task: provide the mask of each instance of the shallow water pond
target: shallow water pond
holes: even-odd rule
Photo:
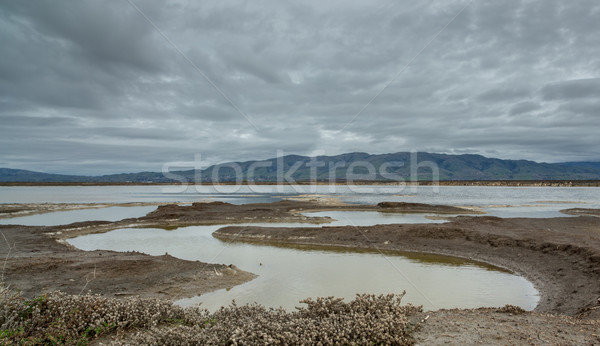
[[[33,215],[27,216],[4,219],[0,219],[0,224],[14,224],[30,226],[52,226],[69,224],[74,222],[95,221],[118,221],[127,218],[134,218],[143,216],[156,209],[156,206],[133,206],[131,207],[109,207],[101,208],[81,209],[65,211],[59,211]]]
[[[426,309],[491,306],[516,305],[532,310],[540,297],[531,283],[523,278],[500,269],[456,258],[422,254],[399,255],[390,253],[341,251],[337,249],[265,246],[235,242],[223,242],[211,236],[213,232],[223,226],[195,226],[168,231],[160,229],[122,229],[103,234],[93,234],[72,239],[68,242],[81,249],[88,250],[102,249],[120,251],[139,251],[152,255],[161,255],[166,252],[179,258],[214,263],[234,264],[242,269],[260,275],[255,279],[242,285],[209,293],[198,297],[177,300],[178,304],[186,306],[202,303],[203,307],[214,310],[235,300],[239,304],[256,302],[269,307],[283,307],[290,310],[299,305],[299,301],[307,297],[336,296],[351,300],[358,293],[374,293],[379,294],[408,292],[403,301],[421,305]],[[270,224],[270,226],[291,226],[288,224]]]

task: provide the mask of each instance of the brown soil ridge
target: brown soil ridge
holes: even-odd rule
[[[447,214],[482,214],[483,212],[453,206],[443,205],[434,205],[419,203],[397,202],[382,202],[377,204],[377,211],[383,212],[404,213],[426,213]]]
[[[158,220],[162,222],[166,221],[189,222],[237,222],[263,222],[267,221],[284,222],[306,222],[315,223],[330,222],[331,218],[323,218],[307,217],[299,214],[303,212],[336,210],[341,211],[370,211],[404,213],[466,214],[481,214],[481,211],[458,207],[442,205],[433,205],[417,203],[393,202],[383,202],[376,205],[344,204],[335,204],[331,203],[325,204],[313,201],[291,200],[283,200],[278,202],[235,205],[224,202],[194,203],[188,206],[173,204],[160,206],[154,211],[137,220],[144,221]]]
[[[600,224],[597,218],[587,216],[541,219],[482,217],[460,216],[445,224],[381,225],[364,227],[276,228],[233,226],[222,228],[212,234],[218,239],[288,245],[295,244],[318,246],[337,246],[358,249],[374,249],[378,251],[409,251],[441,254],[481,261],[508,269],[529,279],[540,292],[541,300],[534,311],[592,318],[600,318]]]

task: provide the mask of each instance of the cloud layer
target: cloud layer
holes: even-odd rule
[[[277,149],[296,154],[335,154],[354,151],[380,153],[415,150],[445,153],[476,153],[494,157],[548,161],[600,160],[600,20],[600,4],[596,1],[454,1],[304,2],[292,5],[276,1],[171,1],[131,1],[102,1],[2,2],[0,13],[0,166],[58,173],[97,174],[160,169],[167,162],[192,161],[197,153],[208,163],[275,157]]]

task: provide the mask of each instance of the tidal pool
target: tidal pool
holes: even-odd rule
[[[294,247],[281,247],[233,242],[223,242],[213,237],[212,233],[225,225],[185,227],[170,231],[152,228],[142,229],[122,229],[102,234],[93,234],[71,239],[69,243],[83,250],[139,251],[152,255],[162,255],[166,253],[179,258],[210,263],[234,264],[241,269],[257,274],[257,278],[244,284],[191,298],[174,297],[181,306],[188,306],[201,303],[204,308],[214,310],[235,300],[239,304],[256,302],[268,307],[282,307],[289,310],[300,305],[299,301],[307,297],[334,296],[352,300],[357,293],[369,293],[382,294],[408,292],[403,301],[422,306],[429,310],[443,308],[469,308],[487,306],[517,305],[529,310],[535,307],[539,299],[538,293],[532,284],[524,278],[501,269],[474,262],[451,257],[423,254],[402,254],[382,253],[378,251],[347,251],[334,248]],[[291,224],[268,224],[273,227],[285,227]]]

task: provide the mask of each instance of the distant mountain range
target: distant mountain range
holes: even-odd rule
[[[281,181],[324,181],[371,180],[375,181],[396,180],[409,180],[431,181],[433,169],[439,171],[439,180],[596,180],[600,179],[600,162],[539,163],[525,160],[505,160],[485,157],[480,155],[457,155],[437,154],[421,152],[414,154],[407,152],[374,155],[358,152],[331,156],[322,156],[312,157],[292,155],[260,161],[232,162],[211,166],[202,170],[171,171],[167,174],[156,172],[127,173],[96,176],[60,175],[14,169],[0,168],[0,182],[61,183],[158,183],[181,182],[227,182],[247,180],[258,182],[272,182]]]

